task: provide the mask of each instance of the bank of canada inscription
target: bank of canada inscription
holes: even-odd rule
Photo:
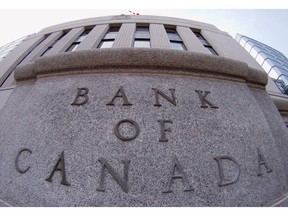
[[[123,164],[123,173],[122,175],[115,170],[109,159],[101,157],[97,160],[101,165],[101,170],[99,170],[99,184],[96,190],[101,192],[105,192],[105,177],[107,173],[109,173],[125,194],[129,192],[129,170],[132,165],[133,167],[133,161],[126,159],[121,161],[120,164]],[[214,160],[218,167],[219,177],[218,186],[222,187],[236,183],[239,179],[241,170],[240,165],[234,157],[230,155],[219,155],[209,159]],[[170,176],[166,179],[161,179],[167,183],[161,192],[166,193],[171,193],[173,182],[177,179],[181,180],[184,192],[193,191],[195,190],[191,183],[191,179],[187,175],[184,168],[190,165],[185,164],[184,166],[175,154],[171,160],[171,167],[167,172]],[[115,123],[113,134],[120,140],[127,142],[136,139],[141,131],[141,128],[137,122],[132,119],[122,119]],[[52,183],[55,172],[61,172],[61,185],[69,186],[73,185],[73,179],[69,181],[69,175],[66,174],[65,163],[65,153],[63,150],[59,155],[55,164],[47,168],[49,172],[45,180]],[[156,88],[152,88],[151,91],[154,91],[155,99],[154,107],[162,107],[161,100],[165,100],[174,106],[177,106],[176,94],[173,88],[168,89],[170,93],[169,95]],[[33,154],[33,150],[28,148],[23,148],[18,151],[15,160],[15,168],[19,173],[24,174],[28,172],[33,163],[25,166],[21,165],[21,158],[25,156],[26,160]],[[261,150],[257,147],[255,156],[258,160],[258,162],[255,166],[257,171],[254,175],[261,176],[265,172],[271,174],[272,170]],[[199,99],[199,107],[205,109],[207,108],[216,109],[220,108],[211,99],[211,92],[209,91],[195,90],[195,94],[197,94]],[[168,142],[167,133],[172,133],[173,120],[167,119],[157,119],[159,126],[159,142]],[[115,106],[115,100],[122,100],[122,106],[133,106],[132,102],[128,98],[122,85],[116,92],[114,96],[106,104],[106,106]],[[73,106],[84,106],[89,100],[89,89],[85,87],[77,88],[76,96],[71,104]],[[121,134],[120,127],[123,124],[129,124],[133,129],[133,134],[127,135]],[[233,174],[229,179],[224,176],[226,171],[223,165],[225,163],[231,164]]]

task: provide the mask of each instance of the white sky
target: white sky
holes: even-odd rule
[[[288,45],[287,41],[288,35],[288,1],[280,0],[273,0],[273,4],[262,3],[265,0],[243,0],[240,2],[220,0],[200,0],[195,1],[191,0],[177,0],[167,2],[163,0],[158,1],[154,0],[113,0],[115,1],[107,0],[100,4],[95,0],[72,0],[49,0],[45,1],[25,0],[9,0],[0,6],[0,24],[1,28],[0,41],[0,46],[27,35],[37,32],[46,27],[70,21],[94,17],[111,15],[128,14],[128,10],[138,12],[142,15],[154,15],[176,17],[199,21],[212,24],[221,30],[227,32],[234,38],[237,33],[251,37],[272,47],[278,50],[288,57]]]

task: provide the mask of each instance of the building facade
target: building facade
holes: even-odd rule
[[[239,34],[236,35],[236,40],[259,64],[268,75],[268,80],[267,91],[271,97],[275,102],[288,128],[288,105],[286,101],[288,100],[288,61],[287,57],[277,50],[267,45],[246,36]]]
[[[266,92],[268,77],[261,67],[231,36],[212,25],[184,19],[154,16],[119,15],[81,20],[65,23],[46,28],[27,38],[0,62],[0,96],[1,100],[0,121],[0,180],[0,205],[23,206],[276,206],[285,206],[288,180],[287,144],[288,134],[280,107],[286,107],[287,100],[281,98],[279,106]]]

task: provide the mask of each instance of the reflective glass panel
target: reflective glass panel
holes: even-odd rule
[[[139,39],[137,38],[142,39],[140,38],[146,39],[150,39],[149,27],[137,27],[136,30],[135,35],[135,39]]]
[[[113,45],[114,41],[102,41],[99,46],[99,48],[111,48]]]
[[[171,45],[172,49],[182,50],[186,50],[186,49],[183,43],[171,42]]]
[[[146,41],[136,40],[134,42],[134,47],[138,47],[139,49],[139,47],[146,48],[150,48],[150,41]]]

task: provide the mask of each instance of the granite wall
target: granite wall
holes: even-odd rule
[[[103,49],[60,54],[55,56],[39,58],[35,62],[19,67],[15,73],[17,86],[6,103],[0,114],[0,205],[23,206],[264,206],[269,205],[287,192],[287,153],[288,133],[277,109],[265,91],[267,76],[261,71],[249,68],[245,63],[214,56],[169,50],[148,49]]]

